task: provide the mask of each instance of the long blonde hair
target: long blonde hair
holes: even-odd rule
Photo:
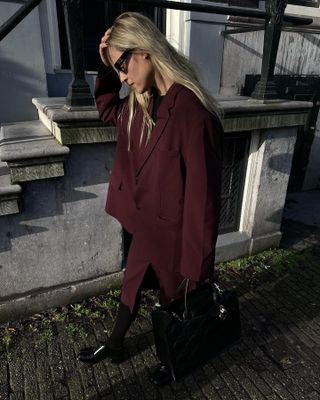
[[[205,89],[199,81],[195,68],[192,64],[185,56],[181,54],[168,42],[166,38],[158,29],[148,17],[136,12],[125,12],[118,17],[114,22],[109,40],[108,45],[122,52],[128,49],[138,49],[148,54],[153,65],[164,78],[180,84],[190,89],[196,95],[207,110],[221,118],[222,112],[217,102]],[[136,103],[140,105],[144,116],[140,139],[141,144],[144,131],[147,127],[147,142],[149,140],[154,123],[148,111],[148,107],[150,100],[150,94],[147,92],[140,94],[131,89],[130,91],[128,104],[129,110],[128,127],[127,125],[129,149],[130,151],[130,131]]]

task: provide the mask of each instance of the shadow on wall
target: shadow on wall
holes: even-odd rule
[[[262,50],[261,48],[261,52],[257,51],[253,48],[249,46],[241,41],[230,35],[226,38],[226,39],[238,46],[249,53],[249,56],[255,56],[260,59],[262,60],[263,54]],[[283,74],[292,74],[295,72],[282,66],[281,64],[277,63],[275,65],[275,68],[277,68],[281,70]]]
[[[271,157],[268,161],[269,166],[268,166],[270,170],[275,171],[276,174],[278,172],[282,174],[290,175],[291,168],[292,154],[283,153],[283,154],[276,155]]]
[[[42,97],[47,96],[47,87],[45,73],[41,76],[32,69],[27,67],[23,64],[18,63],[1,56],[0,83],[1,91],[2,95],[0,99],[0,123],[9,122],[38,119],[36,110],[31,101],[32,97]]]
[[[31,234],[30,241],[33,235],[45,232],[56,231],[59,225],[61,230],[73,227],[76,220],[90,219],[90,215],[95,213],[104,214],[104,210],[107,184],[112,164],[115,147],[114,143],[106,144],[76,145],[71,146],[70,153],[65,165],[65,177],[23,183],[23,209],[21,214],[0,217],[0,252],[11,251],[11,240]],[[79,224],[78,229],[87,229]]]

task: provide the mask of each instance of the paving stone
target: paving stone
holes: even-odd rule
[[[224,400],[234,400],[238,399],[238,398],[234,396],[234,394],[230,391],[228,387],[224,387],[220,389],[219,392],[220,397]]]
[[[221,375],[222,379],[226,382],[226,384],[230,390],[238,400],[246,400],[250,399],[250,397],[248,393],[243,388],[239,383],[232,375],[229,371],[225,370]]]
[[[0,385],[6,385],[8,382],[8,368],[7,361],[3,358],[0,362]]]
[[[102,363],[97,363],[92,369],[93,375],[95,379],[97,390],[99,394],[102,397],[111,394],[113,395],[112,391],[112,387],[104,364]]]
[[[50,365],[48,362],[48,355],[46,343],[44,341],[37,345],[36,350],[36,376],[39,386],[39,390],[40,398],[48,400],[54,399],[54,386],[51,373]]]
[[[22,352],[21,356],[23,361],[23,373],[24,379],[23,383],[25,398],[28,399],[37,399],[40,397],[39,390],[38,382],[34,378],[36,375],[36,361],[34,344],[31,339],[32,338],[24,337],[21,344]],[[21,387],[18,389],[21,390]]]
[[[262,379],[260,375],[246,363],[244,363],[240,365],[240,367],[244,372],[247,377],[254,382],[254,383],[260,391],[262,394],[267,395],[272,394],[273,390],[267,383],[266,381]]]
[[[25,394],[21,391],[19,392],[11,392],[10,395],[10,400],[25,400],[24,395]]]
[[[0,384],[0,400],[8,400],[9,398],[9,387],[8,383],[4,384]]]
[[[23,391],[24,383],[23,361],[21,349],[21,346],[18,346],[13,349],[11,355],[10,353],[8,364],[9,364],[8,377],[9,379],[11,392],[10,397],[14,395],[20,396],[18,393]]]
[[[272,394],[267,396],[266,399],[269,400],[280,400],[281,398],[275,393]]]
[[[319,392],[317,392],[313,391],[315,392],[310,393],[307,398],[309,399],[307,400],[320,400],[320,396]]]
[[[261,375],[265,381],[269,384],[281,399],[289,400],[293,400],[294,399],[292,395],[286,389],[269,371],[264,371]]]
[[[84,393],[82,388],[80,384],[80,374],[76,373],[73,373],[72,376],[69,376],[67,381],[69,392],[70,400],[75,400],[84,399]]]
[[[288,391],[292,394],[294,398],[298,400],[302,400],[307,399],[306,395],[303,393],[298,385],[293,384],[292,386],[288,387]]]

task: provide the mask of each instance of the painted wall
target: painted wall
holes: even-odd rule
[[[32,97],[42,97],[47,96],[47,87],[44,60],[42,40],[39,18],[39,11],[37,7],[11,32],[0,42],[0,86],[1,90],[0,105],[0,123],[18,121],[37,119],[37,114],[35,109],[31,102]],[[0,2],[0,24],[6,22],[20,6],[19,4]]]

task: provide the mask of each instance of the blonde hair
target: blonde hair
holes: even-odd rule
[[[192,64],[185,56],[181,54],[168,42],[166,38],[158,29],[148,17],[136,12],[125,12],[118,17],[114,22],[109,40],[108,45],[122,52],[128,49],[138,49],[148,54],[152,63],[157,70],[164,78],[180,84],[190,89],[196,95],[203,105],[208,111],[217,115],[220,120],[222,112],[217,102],[204,88],[199,81],[195,68]],[[130,150],[130,133],[133,116],[134,116],[136,103],[140,105],[144,116],[140,139],[141,146],[144,131],[147,127],[147,143],[150,137],[154,122],[148,112],[148,107],[151,95],[147,92],[140,94],[131,89],[128,102],[129,114],[127,130],[128,130],[129,143],[128,150]]]

